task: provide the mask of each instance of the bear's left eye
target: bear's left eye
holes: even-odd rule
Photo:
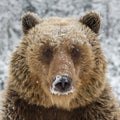
[[[72,47],[71,54],[71,56],[75,58],[78,57],[79,57],[79,49],[76,47]]]

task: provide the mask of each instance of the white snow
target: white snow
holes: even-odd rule
[[[36,81],[37,85],[39,82],[40,81]]]

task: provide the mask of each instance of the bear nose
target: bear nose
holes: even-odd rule
[[[55,88],[59,90],[61,92],[63,92],[69,90],[71,88],[71,84],[72,80],[71,78],[65,75],[61,75],[60,74],[59,79],[56,79]]]

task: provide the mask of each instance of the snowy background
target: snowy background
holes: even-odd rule
[[[94,10],[100,13],[102,19],[101,40],[102,46],[108,60],[108,69],[107,76],[115,93],[119,100],[120,102],[120,0],[5,0],[1,0],[0,3],[0,90],[1,92],[4,88],[4,84],[7,79],[8,75],[8,65],[11,53],[18,44],[21,36],[22,35],[21,26],[21,15],[23,15],[23,13],[27,11],[31,11],[39,14],[40,17],[58,16],[63,17],[72,17],[79,18],[79,16],[84,14],[87,11]]]

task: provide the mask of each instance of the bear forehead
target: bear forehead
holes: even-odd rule
[[[64,18],[54,17],[50,17],[52,18],[47,18],[43,19],[41,23],[39,25],[40,30],[41,29],[45,29],[46,31],[49,30],[47,31],[53,30],[54,31],[61,30],[61,32],[67,32],[71,30],[75,30],[75,32],[82,31],[86,28],[83,27],[85,26],[81,24],[78,20],[71,18]]]
[[[72,23],[74,23],[72,24],[79,23],[76,19],[72,18],[66,18],[54,17],[50,17],[48,18],[44,18],[42,22],[44,24],[54,25],[58,25],[62,26],[71,25]]]
[[[32,40],[44,42],[44,43],[49,41],[50,42],[57,42],[57,44],[60,43],[65,42],[69,40],[69,42],[74,43],[78,43],[83,44],[85,41],[85,43],[88,42],[87,34],[85,30],[86,29],[84,25],[81,24],[78,20],[70,18],[62,18],[56,17],[53,17],[49,18],[44,18],[41,23],[35,26],[34,31],[33,29],[30,33],[34,38]]]

